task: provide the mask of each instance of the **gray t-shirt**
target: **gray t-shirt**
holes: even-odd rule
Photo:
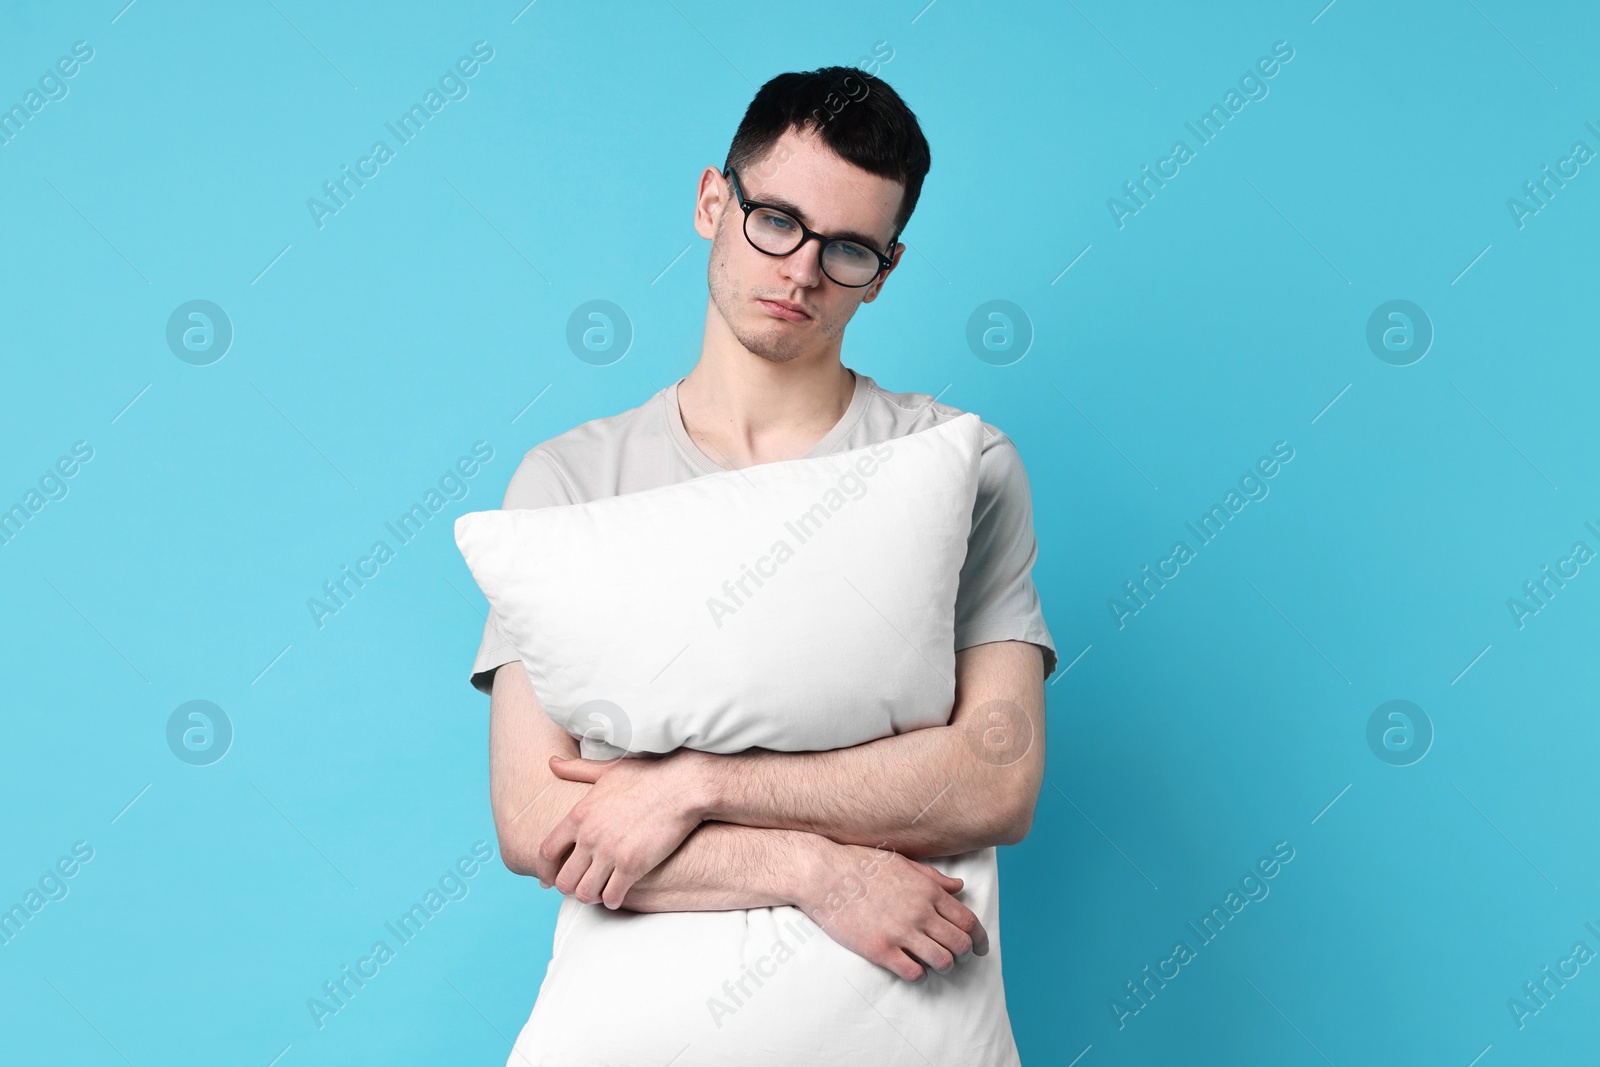
[[[529,449],[510,480],[501,508],[508,510],[582,503],[685,481],[727,469],[704,453],[685,430],[677,402],[678,380],[636,407],[611,416],[590,420]],[[1058,660],[1031,574],[1037,553],[1029,485],[1019,453],[1009,438],[985,421],[977,490],[967,556],[959,576],[954,631],[956,650],[1001,639],[1032,642],[1043,649],[1045,677],[1054,672]],[[805,457],[843,452],[928,429],[964,413],[923,393],[893,393],[880,389],[871,377],[852,371],[856,387],[845,414]],[[491,610],[471,671],[471,684],[483,693],[490,693],[494,669],[519,657],[502,634]]]

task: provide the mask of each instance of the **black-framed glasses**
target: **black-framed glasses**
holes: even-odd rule
[[[748,200],[744,197],[736,173],[729,167],[723,171],[744,214],[743,232],[753,248],[769,256],[780,257],[792,254],[808,240],[815,238],[822,244],[819,260],[823,273],[838,285],[853,288],[868,286],[883,272],[893,265],[890,259],[857,235],[849,237],[829,237],[811,230],[783,208]],[[898,237],[898,231],[888,244],[892,249]]]

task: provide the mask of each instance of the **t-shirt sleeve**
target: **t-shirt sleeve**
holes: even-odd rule
[[[1057,667],[1057,654],[1031,574],[1038,553],[1032,515],[1031,493],[1023,463],[1014,443],[1000,431],[992,431],[980,455],[979,478],[967,556],[960,573],[955,615],[955,649],[1001,640],[1019,640],[1039,645],[1044,654],[1044,673],[1047,678]]]
[[[536,447],[525,454],[509,483],[503,499],[502,510],[535,508],[576,502],[570,485],[552,456]],[[486,694],[491,693],[495,668],[519,659],[517,652],[503,635],[494,612],[490,607],[481,641],[468,676],[474,688]]]

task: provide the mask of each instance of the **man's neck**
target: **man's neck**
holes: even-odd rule
[[[717,360],[705,355],[678,387],[677,397],[682,421],[692,440],[725,467],[736,468],[802,457],[837,424],[851,403],[855,388],[855,376],[841,364],[836,352],[828,360],[794,360],[780,365],[744,353],[738,362]]]

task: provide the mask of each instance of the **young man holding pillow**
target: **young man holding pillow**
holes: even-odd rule
[[[920,859],[982,854],[1027,834],[1044,767],[1044,683],[1057,659],[1030,574],[1036,553],[1028,482],[1013,442],[984,423],[976,499],[955,608],[955,705],[948,723],[828,751],[713,754],[684,748],[657,759],[582,760],[577,741],[543,713],[516,652],[491,615],[472,669],[472,685],[491,694],[491,791],[502,855],[508,866],[564,893],[563,915],[578,904],[645,914],[796,907],[843,947],[919,988],[942,1015],[974,1020],[935,1049],[918,1039],[925,1022],[859,990],[857,1018],[795,1018],[788,1036],[739,1037],[725,1018],[760,996],[761,977],[731,973],[724,988],[688,991],[697,1011],[708,1005],[719,1041],[659,1035],[659,1047],[632,1034],[627,1049],[659,1051],[659,1064],[831,1062],[1017,1064],[998,973],[998,886],[967,886]],[[702,172],[694,216],[696,231],[710,240],[709,296],[701,358],[689,374],[631,410],[582,424],[529,450],[512,478],[502,505],[507,510],[585,503],[760,464],[845,452],[939,426],[962,413],[921,393],[889,393],[840,362],[843,330],[861,304],[874,301],[905,250],[898,240],[916,204],[931,158],[915,116],[888,85],[851,67],[779,75],[760,89],[735,134],[725,169]],[[587,1040],[588,1062],[614,1062],[631,1005],[608,1003],[582,1034],[561,1036],[548,976],[512,1062],[581,1062],[564,1040]],[[804,931],[792,925],[784,946],[803,953]],[[557,954],[582,953],[557,926]]]

